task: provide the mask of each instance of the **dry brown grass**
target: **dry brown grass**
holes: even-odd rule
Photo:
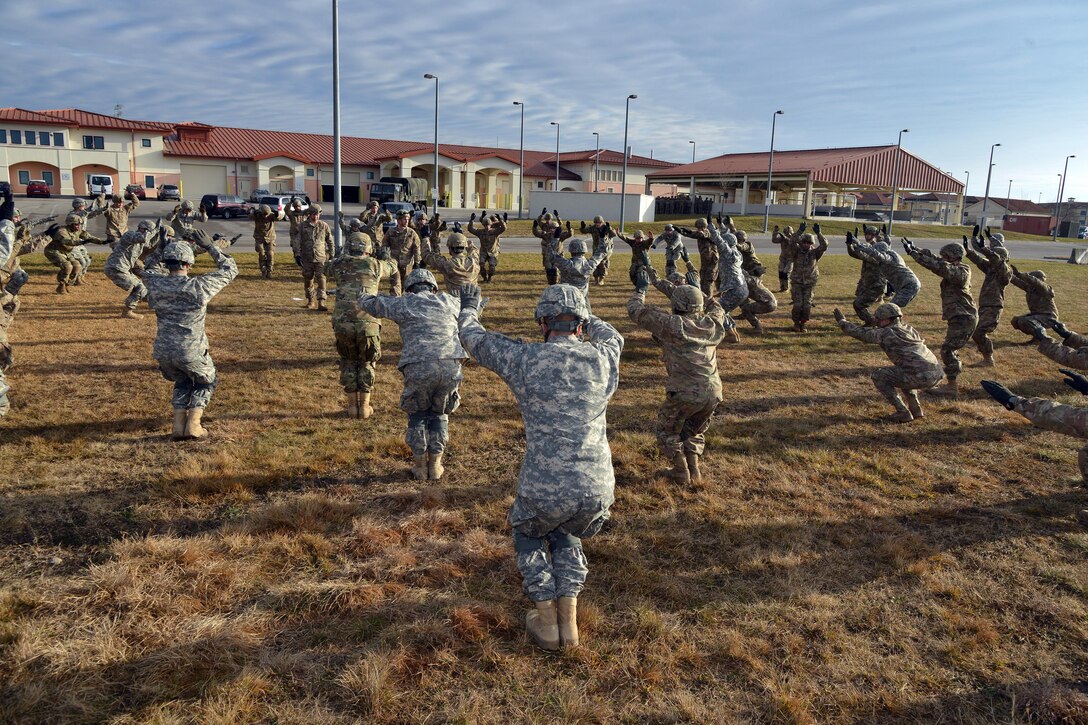
[[[825,260],[814,332],[802,338],[788,332],[788,310],[768,318],[769,335],[720,350],[727,404],[710,431],[706,484],[683,489],[659,477],[652,422],[662,395],[663,369],[656,346],[626,321],[626,259],[620,254],[608,286],[593,289],[594,308],[627,335],[621,386],[610,409],[618,498],[611,527],[587,543],[592,575],[580,605],[585,645],[578,652],[546,657],[526,644],[520,622],[524,605],[505,519],[525,441],[513,399],[493,374],[467,366],[463,408],[452,417],[447,479],[435,487],[410,481],[395,365],[399,344],[395,326],[387,327],[372,420],[342,419],[329,317],[299,309],[296,268],[283,265],[272,282],[259,280],[253,255],[240,255],[243,275],[214,302],[208,327],[222,380],[207,419],[213,439],[184,445],[167,442],[169,384],[157,375],[150,354],[154,322],[117,320],[122,294],[97,272],[69,298],[55,297],[42,259],[30,258],[31,281],[11,335],[16,349],[12,414],[0,424],[0,458],[8,463],[0,497],[0,721],[27,722],[751,722],[1088,722],[1088,535],[1072,518],[1088,501],[1075,471],[1076,440],[1035,429],[974,391],[982,373],[968,367],[961,402],[928,402],[926,420],[901,428],[874,422],[887,411],[867,378],[882,354],[840,335],[830,316],[835,304],[848,310],[857,264],[842,256]],[[535,338],[529,313],[543,283],[537,254],[507,255],[486,316],[489,326]],[[1005,324],[998,335],[998,376],[1018,390],[1072,400],[1047,362]],[[1086,329],[1084,269],[1049,264],[1071,326]],[[935,278],[922,272],[925,291],[908,312],[936,348],[941,337]],[[1015,290],[1006,319],[1024,308]]]

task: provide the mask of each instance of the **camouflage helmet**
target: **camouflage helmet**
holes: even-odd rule
[[[547,222],[551,222],[553,217],[552,217],[551,213],[545,213],[543,217],[543,221]]]
[[[75,198],[72,202],[73,209],[78,209],[86,206],[86,202],[81,198]]]
[[[65,219],[65,223],[67,226],[78,225],[82,226],[84,220],[82,216],[74,212],[72,212],[67,215]]]
[[[537,322],[544,321],[551,329],[562,329],[555,326],[550,321],[562,315],[571,315],[580,321],[588,320],[588,310],[586,306],[585,298],[581,291],[571,285],[563,284],[549,285],[543,292],[535,309],[534,318]]]
[[[137,231],[144,234],[153,230],[156,226],[150,220],[144,219],[138,224]]]
[[[959,244],[951,243],[942,246],[939,252],[941,256],[947,256],[956,259],[962,259],[963,255],[963,247]]]
[[[572,256],[584,255],[587,250],[585,240],[578,238],[573,238],[568,243],[568,250]]]
[[[867,225],[863,225],[863,236],[875,236],[878,234],[878,230],[874,227]]]
[[[693,285],[683,284],[676,287],[673,291],[671,297],[674,312],[681,314],[694,313],[702,312],[704,305],[704,296],[701,290]]]
[[[1009,255],[1007,249],[1002,246],[993,246],[989,249],[993,254],[1005,262],[1009,259]]]
[[[125,232],[121,237],[122,244],[129,245],[139,244],[145,241],[144,231],[140,229],[136,230],[130,230]],[[146,219],[145,222],[141,222],[141,228],[146,221]]]
[[[635,239],[644,239],[646,236],[643,230],[639,229],[634,232],[633,237]]]
[[[266,215],[272,213],[271,207],[267,204],[261,204],[258,208],[259,213]]]
[[[800,243],[804,245],[813,245],[815,240],[813,235],[810,233],[803,233],[800,238]]]
[[[783,233],[787,236],[792,236],[793,232],[792,226],[788,225],[786,225],[783,229]]]
[[[593,224],[602,223],[603,225],[604,221],[603,216],[599,215],[595,215],[593,219]]]
[[[663,232],[667,233],[670,232],[674,231],[674,228],[672,224],[666,224],[664,225]]]
[[[13,218],[22,218],[23,214],[21,210],[20,209],[16,207],[13,211]]]
[[[707,226],[707,222],[705,218],[699,217],[701,218],[696,219],[694,225],[698,229],[705,229]]]
[[[349,234],[346,241],[346,249],[350,255],[358,256],[362,256],[370,253],[373,243],[371,237],[363,232],[356,231]]]
[[[175,262],[189,265],[191,266],[195,260],[192,247],[189,243],[183,242],[172,242],[165,247],[162,256],[163,262]]]
[[[110,201],[115,204],[119,204],[123,202],[122,196],[118,194],[112,194],[110,197]]]
[[[680,286],[685,284],[685,277],[677,271],[675,271],[667,275],[666,279],[675,286]]]
[[[1045,274],[1042,270],[1035,270],[1028,273],[1030,277],[1031,276],[1043,281],[1045,281],[1047,278]]]
[[[187,199],[181,202],[181,208],[183,209],[192,210],[194,207],[193,202]]]
[[[901,307],[893,303],[885,303],[878,306],[874,312],[874,316],[877,321],[903,317]]]
[[[407,291],[412,292],[414,287],[418,285],[428,285],[432,292],[437,292],[438,288],[437,282],[434,276],[429,270],[416,268],[409,274],[405,280],[404,286]]]
[[[396,218],[409,218],[410,220],[411,215],[410,211],[406,209],[400,209],[396,214]]]
[[[1003,245],[1004,241],[1004,235],[1001,233],[994,233],[990,236],[992,245]]]
[[[464,251],[468,247],[467,239],[463,233],[454,232],[447,237],[447,247],[450,253],[456,254]]]
[[[747,233],[743,230],[737,230],[734,234],[737,240],[743,242],[747,240]]]
[[[321,214],[323,210],[321,206],[317,203],[313,203],[307,209],[306,213],[310,216]]]
[[[375,200],[371,200],[368,204],[368,208],[377,208],[379,207],[379,203]]]
[[[363,221],[357,218],[352,218],[349,222],[349,229],[353,231],[361,231],[363,228]]]
[[[875,250],[883,252],[887,252],[891,250],[890,245],[882,240],[874,242],[873,247]]]

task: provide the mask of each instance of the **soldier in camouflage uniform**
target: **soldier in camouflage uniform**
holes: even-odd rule
[[[617,233],[606,222],[604,235],[613,242],[616,238],[631,246],[632,254],[629,272],[630,283],[635,284],[637,270],[642,266],[649,264],[648,250],[652,249],[653,239],[650,235],[644,234],[643,230],[636,230],[631,238]]]
[[[8,395],[10,388],[5,381],[5,372],[12,363],[12,349],[7,340],[7,331],[15,312],[15,305],[13,298],[10,310],[7,304],[0,308],[0,418],[4,417],[10,410]],[[15,242],[14,203],[10,185],[5,188],[3,200],[0,204],[0,267],[7,264],[12,253]]]
[[[1027,322],[1032,321],[1037,322],[1045,327],[1049,327],[1053,322],[1059,319],[1055,301],[1055,293],[1052,287],[1046,283],[1046,274],[1040,270],[1036,270],[1029,273],[1022,273],[1013,265],[1009,265],[1012,272],[1011,284],[1025,291],[1028,310],[1028,314],[1014,317],[1011,322],[1014,328],[1028,335],[1032,335],[1032,328]]]
[[[790,269],[789,280],[791,284],[792,318],[794,322],[794,331],[804,333],[811,314],[812,300],[814,290],[819,278],[818,263],[828,248],[828,243],[821,233],[820,224],[814,224],[815,240],[813,235],[805,232],[808,223],[802,221],[796,233],[791,236],[787,249]]]
[[[449,438],[448,418],[460,405],[458,387],[462,379],[462,360],[467,357],[458,340],[457,316],[460,306],[457,298],[438,291],[437,283],[430,270],[414,269],[405,280],[405,296],[379,296],[364,291],[358,298],[358,306],[370,315],[390,319],[398,324],[402,341],[402,348],[398,366],[404,378],[404,388],[399,405],[408,415],[407,442],[413,453],[412,473],[415,479],[439,480],[444,473],[443,456]]]
[[[186,199],[176,206],[167,220],[174,230],[176,238],[185,239],[187,235],[195,230],[198,222],[207,222],[208,218],[207,211],[202,205],[196,211],[192,202]]]
[[[306,212],[306,219],[300,227],[298,235],[298,247],[296,251],[296,259],[302,271],[307,301],[306,309],[328,310],[325,302],[327,296],[324,266],[328,259],[334,255],[334,241],[332,231],[328,224],[320,219],[322,207],[316,203],[309,206]]]
[[[700,258],[700,288],[705,296],[711,296],[717,293],[717,282],[718,266],[720,254],[719,249],[712,240],[707,220],[699,217],[695,222],[695,229],[691,230],[683,227],[674,227],[681,236],[696,239]]]
[[[893,303],[884,303],[877,307],[874,316],[874,326],[862,326],[849,322],[837,307],[833,312],[842,332],[861,341],[879,345],[894,365],[875,370],[871,376],[876,389],[892,404],[896,412],[886,420],[902,424],[924,416],[916,391],[929,389],[940,383],[944,373],[935,355],[927,346],[923,337],[912,327],[902,322],[902,309]],[[906,398],[906,406],[897,391],[902,389]]]
[[[568,285],[557,284],[544,289],[534,315],[544,336],[544,343],[528,343],[485,330],[479,321],[480,288],[470,285],[462,288],[459,323],[462,343],[479,364],[499,375],[512,391],[524,420],[526,453],[509,517],[524,591],[536,607],[526,615],[526,629],[537,645],[548,650],[578,646],[577,601],[589,571],[580,540],[600,532],[614,500],[615,481],[607,435],[607,405],[617,387],[623,338],[612,326],[588,312],[581,293]],[[580,340],[584,330],[588,342]]]
[[[127,230],[130,213],[136,209],[140,203],[138,197],[128,191],[123,197],[115,194],[110,197],[111,205],[105,209],[104,214],[106,225],[106,238],[111,246],[118,242]]]
[[[397,274],[396,265],[388,258],[388,249],[382,248],[383,259],[372,257],[373,243],[370,236],[360,231],[354,231],[346,237],[344,253],[326,263],[325,270],[336,286],[332,322],[337,352],[340,358],[340,383],[346,392],[348,417],[367,419],[374,413],[369,401],[375,382],[376,364],[381,356],[381,321],[358,309],[357,300],[361,294],[376,294],[382,278]]]
[[[903,238],[904,249],[923,267],[941,277],[942,318],[948,325],[945,339],[941,347],[941,357],[947,382],[941,394],[958,397],[957,377],[963,367],[956,352],[967,344],[977,324],[978,317],[971,294],[970,285],[971,272],[969,267],[963,263],[963,248],[958,244],[947,244],[941,248],[939,257],[927,250],[915,247],[910,240]]]
[[[13,213],[14,229],[14,243],[7,261],[0,265],[0,307],[10,307],[7,314],[9,319],[13,317],[19,305],[18,297],[22,288],[29,280],[29,275],[21,266],[19,257],[42,251],[51,239],[47,234],[37,234],[33,231],[34,227],[52,222],[56,218],[52,216],[31,222],[23,217],[19,209],[15,208]]]
[[[136,319],[142,317],[135,310],[141,300],[147,298],[147,289],[138,274],[142,271],[141,259],[149,250],[153,250],[158,244],[158,231],[150,221],[142,220],[135,231],[126,231],[114,245],[104,267],[105,276],[113,282],[116,286],[129,293],[124,303],[121,318]]]
[[[855,291],[853,306],[856,314],[867,326],[873,326],[877,323],[868,308],[883,300],[888,281],[883,272],[881,265],[872,256],[858,251],[855,238],[849,231],[846,236],[846,247],[848,255],[861,261],[862,265],[858,282]],[[864,229],[865,243],[871,247],[878,239],[878,230],[865,225]]]
[[[1081,370],[1088,370],[1088,336],[1084,336],[1072,331],[1060,321],[1055,320],[1050,323],[1050,327],[1062,338],[1063,342],[1056,342],[1047,335],[1040,324],[1036,322],[1029,323],[1032,327],[1035,338],[1040,343],[1038,348],[1041,353],[1052,360],[1064,365]]]
[[[71,251],[76,247],[85,243],[108,244],[106,240],[92,236],[83,229],[84,217],[71,212],[66,218],[65,227],[57,229],[53,234],[52,241],[45,247],[45,256],[58,269],[56,294],[67,294],[69,286],[75,283],[82,270],[82,264],[71,256]]]
[[[532,227],[532,234],[541,240],[542,260],[548,284],[552,285],[559,282],[559,274],[556,268],[552,266],[552,253],[555,239],[558,238],[559,244],[556,251],[559,255],[563,255],[564,247],[563,242],[573,236],[569,221],[564,232],[561,217],[556,210],[549,214],[545,208],[534,221]]]
[[[275,211],[267,204],[262,204],[256,209],[251,209],[249,215],[254,225],[253,235],[255,248],[258,257],[260,273],[263,278],[270,279],[273,273],[276,242],[276,222],[283,219],[283,212]]]
[[[392,277],[391,291],[393,295],[400,295],[407,277],[420,263],[422,259],[422,243],[416,231],[409,226],[410,214],[406,209],[397,213],[397,222],[395,227],[384,234],[381,245],[389,248],[391,257],[398,266],[398,274]]]
[[[423,243],[427,250],[423,257],[427,267],[443,275],[447,292],[455,295],[463,284],[475,284],[479,278],[481,269],[479,252],[460,231],[460,224],[455,224],[456,231],[448,236],[446,240],[449,257],[443,256],[440,250],[440,243],[437,236],[432,236],[429,227],[425,228]]]
[[[595,255],[602,243],[602,240],[608,239],[608,235],[606,231],[609,227],[601,215],[596,215],[593,219],[591,225],[587,226],[583,219],[580,224],[580,230],[582,234],[589,234],[592,239],[592,251]],[[593,278],[596,285],[603,285],[608,271],[610,260],[610,255],[607,255],[600,263],[593,273]]]
[[[634,293],[627,303],[628,316],[638,325],[652,334],[653,340],[661,346],[668,376],[665,387],[666,399],[658,413],[657,438],[663,456],[673,463],[667,475],[681,482],[702,481],[699,459],[704,453],[704,434],[709,427],[714,411],[722,400],[722,385],[717,366],[717,346],[726,338],[725,311],[712,297],[704,306],[704,296],[698,288],[687,285],[676,286],[665,280],[660,280],[651,266],[638,273]],[[671,301],[671,313],[645,303],[646,291],[650,282]]]
[[[677,259],[689,260],[687,252],[680,235],[672,224],[665,224],[662,233],[653,240],[651,249],[656,249],[659,243],[665,242],[665,271],[666,277],[677,272]]]
[[[470,217],[467,229],[468,233],[475,236],[480,240],[481,278],[483,282],[490,283],[498,266],[498,256],[500,252],[500,238],[507,230],[508,215],[504,213],[502,219],[497,215],[490,217],[482,217],[481,222],[482,226],[474,228],[476,216],[474,212]]]
[[[894,290],[892,303],[904,309],[917,295],[920,290],[920,282],[914,273],[884,239],[878,239],[870,243],[858,240],[855,233],[847,232],[847,248],[850,255],[863,261],[863,264],[875,264],[881,275]],[[866,239],[876,234],[874,230],[866,229]],[[859,290],[862,283],[859,279]]]
[[[978,299],[978,322],[972,338],[983,358],[978,367],[994,367],[993,355],[994,345],[988,335],[996,331],[1003,309],[1005,289],[1012,280],[1012,272],[1008,262],[1008,254],[1002,243],[1003,235],[989,235],[991,247],[987,248],[976,224],[973,231],[972,240],[975,250],[969,246],[966,235],[962,236],[965,255],[983,272],[984,276]]]
[[[783,292],[788,290],[789,280],[793,265],[793,258],[790,252],[790,245],[794,234],[791,226],[786,226],[781,233],[779,228],[776,224],[773,228],[772,241],[780,246],[778,270],[778,275],[780,282],[780,287],[779,292]]]
[[[216,370],[209,352],[209,342],[204,330],[208,302],[238,275],[238,267],[234,260],[217,248],[207,233],[197,229],[192,236],[193,241],[208,253],[216,265],[216,270],[191,278],[188,273],[195,259],[190,243],[168,241],[164,228],[159,234],[159,247],[148,257],[142,278],[147,290],[147,303],[157,316],[157,334],[152,351],[164,378],[174,383],[172,399],[173,413],[172,440],[203,438],[207,433],[200,422],[218,381]]]
[[[302,266],[299,252],[300,248],[300,233],[302,225],[307,218],[307,211],[302,208],[302,201],[299,197],[294,197],[283,211],[283,214],[289,222],[289,239],[292,250],[295,257],[296,264],[300,267]]]
[[[592,257],[586,258],[587,246],[585,240],[579,237],[570,239],[568,243],[569,259],[563,257],[559,250],[561,242],[558,236],[553,239],[550,264],[558,272],[560,283],[574,287],[584,295],[586,308],[591,311],[591,307],[588,299],[589,281],[591,276],[599,265],[612,251],[612,239],[606,238],[604,244],[599,247]]]
[[[984,380],[981,384],[988,394],[1007,408],[1022,415],[1038,427],[1088,440],[1088,408],[1072,406],[1041,398],[1027,398],[1014,395],[1008,388],[996,381]],[[1067,378],[1062,382],[1083,395],[1088,395],[1088,378],[1069,369],[1059,369]],[[1088,486],[1088,444],[1078,452],[1078,462],[1083,481]],[[1083,523],[1085,511],[1081,511],[1080,515]]]
[[[73,213],[79,214],[84,219],[83,228],[88,230],[88,224],[91,219],[106,213],[107,208],[104,195],[100,195],[96,200],[96,208],[87,211],[86,202],[80,198],[74,199],[72,203]],[[91,267],[92,259],[88,250],[84,245],[78,245],[69,252],[71,258],[79,262],[81,267],[80,275],[75,279],[75,284],[79,285]],[[101,202],[101,206],[97,205]]]
[[[718,253],[718,264],[716,274],[717,285],[720,290],[718,300],[725,313],[726,342],[738,344],[739,338],[734,321],[729,313],[748,298],[749,292],[745,275],[742,267],[743,257],[737,247],[737,237],[729,231],[721,232],[731,225],[731,219],[727,218],[725,224],[720,223],[717,228],[711,223],[709,211],[706,220],[711,241]]]

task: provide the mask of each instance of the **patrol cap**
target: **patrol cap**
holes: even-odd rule
[[[164,262],[174,262],[192,265],[195,260],[191,245],[185,242],[172,242],[166,246],[163,252],[162,258]]]
[[[883,320],[902,317],[902,311],[900,307],[893,303],[885,303],[878,306],[874,312],[875,319],[879,320]]]
[[[578,320],[588,320],[588,310],[582,292],[573,286],[565,284],[549,285],[543,292],[540,298],[533,317],[537,322],[542,320],[546,322],[562,315],[572,315]]]
[[[424,284],[430,286],[432,292],[437,292],[438,288],[437,282],[434,276],[429,270],[416,268],[406,277],[404,285],[409,292],[412,292],[415,286]]]
[[[704,295],[700,289],[691,285],[685,284],[676,286],[671,296],[674,311],[681,314],[702,312],[704,306]]]

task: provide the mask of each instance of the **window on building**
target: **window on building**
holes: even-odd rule
[[[0,143],[8,143],[8,131],[5,129],[0,129]]]
[[[50,132],[40,131],[42,132],[38,132],[39,138],[39,144],[45,146],[50,146]]]
[[[11,144],[22,144],[22,131],[12,129],[10,133],[11,133]]]
[[[240,167],[240,173],[244,174],[248,174],[249,172],[249,165],[247,164],[241,164]]]
[[[64,140],[64,134],[60,132],[56,132],[52,134],[53,138],[53,145],[57,147],[62,147],[65,145]]]
[[[150,138],[143,138],[142,141],[142,147],[145,148],[151,148],[152,144]]]
[[[29,184],[30,180],[30,175],[28,170],[19,170],[18,175],[19,183],[23,185]]]
[[[48,186],[53,186],[54,181],[54,177],[53,172],[49,171],[42,171],[42,178]]]
[[[97,149],[99,150],[104,149],[104,136],[99,136],[83,135],[83,149]]]
[[[309,177],[314,177],[315,175],[315,170],[312,168],[307,168],[306,171],[306,176]]]
[[[544,182],[540,181],[538,181],[537,184],[537,188],[539,189],[543,189],[544,187]]]
[[[144,180],[144,185],[145,189],[151,189],[155,188],[155,177],[152,175],[145,175]]]
[[[367,180],[373,180],[375,177],[375,173],[372,171],[368,171],[367,173],[366,171],[366,176]]]
[[[25,131],[26,145],[36,145],[36,135],[34,131]]]

